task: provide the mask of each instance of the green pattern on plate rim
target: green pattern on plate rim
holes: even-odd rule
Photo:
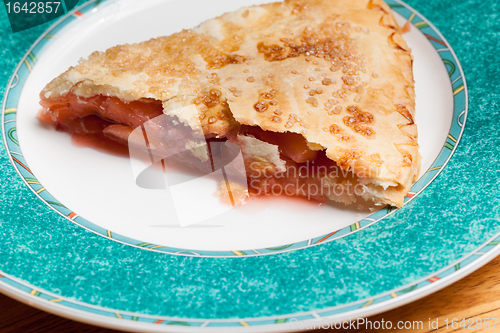
[[[22,86],[36,62],[37,51],[61,29],[70,22],[84,15],[98,5],[99,1],[90,1],[69,13],[50,28],[36,41],[15,70],[5,94],[5,98],[2,108],[2,119],[4,139],[11,162],[24,181],[38,197],[58,213],[81,227],[114,241],[145,249],[179,255],[218,257],[244,257],[291,251],[338,239],[367,227],[393,213],[395,209],[385,208],[352,225],[326,235],[296,243],[266,249],[225,251],[193,251],[146,243],[121,236],[91,223],[61,203],[48,192],[32,173],[24,159],[16,135],[16,108]],[[110,320],[122,320],[155,324],[206,327],[220,327],[267,326],[273,324],[289,323],[292,318],[298,321],[310,320],[344,314],[356,314],[359,310],[383,303],[387,304],[390,300],[399,297],[424,293],[429,285],[453,280],[466,267],[480,258],[496,254],[500,240],[498,235],[459,260],[428,276],[405,286],[362,300],[320,310],[280,316],[253,318],[223,319],[187,319],[161,316],[150,316],[142,314],[119,311],[91,305],[55,295],[4,273],[0,274],[0,285],[15,293],[29,295],[35,303],[40,301],[53,304],[52,309],[68,308],[83,314],[87,313],[105,317]],[[454,97],[454,108],[452,124],[446,141],[440,154],[423,176],[412,188],[404,203],[409,202],[434,180],[452,156],[462,135],[467,115],[468,101],[466,84],[462,69],[453,51],[448,43],[432,24],[417,12],[399,0],[388,0],[387,2],[392,9],[404,17],[422,32],[429,40],[441,57],[449,73]]]
[[[292,321],[315,320],[366,308],[378,304],[406,295],[418,292],[443,279],[450,280],[452,274],[465,268],[473,262],[486,255],[495,257],[500,241],[500,235],[497,235],[468,255],[436,272],[411,284],[383,293],[372,298],[318,311],[313,311],[274,317],[258,318],[220,319],[186,319],[162,316],[151,316],[104,308],[90,305],[59,296],[32,286],[22,281],[3,273],[0,274],[0,283],[14,289],[41,299],[46,302],[103,316],[116,319],[162,325],[176,325],[198,327],[232,327],[255,326],[289,323]]]
[[[61,203],[48,192],[36,179],[23,157],[19,143],[15,135],[16,127],[16,107],[23,85],[36,62],[36,53],[67,24],[84,15],[97,5],[97,2],[90,2],[68,14],[46,31],[34,44],[23,59],[13,75],[11,83],[6,91],[2,122],[6,146],[14,166],[31,190],[44,202],[57,212],[74,223],[88,230],[107,238],[129,245],[149,250],[177,255],[215,257],[242,257],[272,254],[300,249],[339,239],[369,226],[385,218],[396,211],[393,207],[386,207],[351,225],[324,235],[294,243],[263,249],[236,249],[232,251],[203,251],[177,248],[149,243],[123,236],[112,231],[104,229],[87,220]],[[442,150],[432,165],[421,178],[418,182],[413,185],[405,200],[405,204],[409,202],[426,188],[439,174],[452,156],[462,135],[467,114],[467,93],[463,74],[457,59],[447,42],[436,29],[410,7],[395,1],[387,1],[392,9],[407,19],[424,34],[436,49],[448,70],[454,94],[454,107],[452,123],[447,139]]]

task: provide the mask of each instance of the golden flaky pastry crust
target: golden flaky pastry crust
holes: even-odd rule
[[[420,164],[415,117],[415,98],[411,55],[388,6],[381,0],[288,0],[284,2],[243,8],[203,23],[194,29],[132,45],[120,45],[103,52],[96,52],[52,81],[41,93],[44,98],[54,98],[71,91],[79,96],[88,97],[98,94],[114,96],[127,101],[151,98],[163,101],[164,113],[170,113],[182,106],[197,104],[198,116],[175,114],[194,127],[201,123],[206,134],[224,136],[235,124],[256,125],[267,131],[301,133],[311,149],[322,150],[342,168],[352,170],[371,187],[371,192],[378,202],[401,206],[405,195],[418,175]]]

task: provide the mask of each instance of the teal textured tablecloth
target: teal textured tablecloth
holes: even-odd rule
[[[446,168],[432,184],[405,209],[371,227],[334,242],[311,248],[278,255],[232,259],[218,259],[172,256],[142,250],[106,240],[59,217],[35,197],[23,183],[10,165],[4,147],[0,143],[0,270],[56,294],[95,305],[145,314],[200,318],[260,317],[321,309],[362,299],[412,282],[444,267],[472,250],[500,231],[500,163],[498,130],[500,117],[500,4],[495,1],[408,0],[407,3],[424,15],[442,32],[454,49],[463,67],[468,84],[470,108],[465,132],[457,151]],[[5,10],[0,8],[0,93],[4,93],[9,77],[28,48],[46,28],[48,24],[14,34],[10,30]],[[225,278],[213,273],[222,271]]]

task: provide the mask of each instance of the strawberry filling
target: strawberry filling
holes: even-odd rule
[[[88,98],[83,98],[71,93],[56,99],[47,99],[42,97],[40,104],[45,108],[39,115],[40,119],[54,124],[57,130],[66,132],[72,135],[74,142],[79,145],[90,147],[103,151],[120,155],[128,155],[127,141],[126,140],[132,129],[162,114],[162,107],[161,102],[153,100],[142,101],[124,102],[117,98],[98,95]]]
[[[79,97],[71,92],[64,96],[56,99],[47,99],[42,96],[41,105],[45,108],[38,114],[41,120],[54,124],[57,130],[67,132],[72,136],[75,143],[111,153],[122,155],[128,155],[128,137],[133,129],[154,118],[163,114],[163,110],[161,101],[145,99],[137,101],[127,102],[122,101],[116,97],[98,95],[88,98]],[[326,176],[325,170],[337,167],[335,163],[326,157],[324,151],[316,151],[309,148],[306,141],[301,135],[294,133],[279,133],[264,131],[260,127],[242,125],[238,134],[250,135],[265,142],[277,145],[282,159],[286,162],[286,171],[273,177],[265,176],[248,176],[249,192],[254,195],[266,195],[277,194],[275,188],[286,189],[285,194],[303,196],[323,202],[324,198],[321,189],[322,185],[321,178]],[[315,188],[317,193],[311,193],[311,187]]]

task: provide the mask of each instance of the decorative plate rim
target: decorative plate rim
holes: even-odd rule
[[[123,244],[147,250],[174,255],[219,258],[237,258],[275,254],[303,249],[334,241],[362,230],[388,217],[398,210],[391,206],[387,206],[350,225],[326,234],[294,243],[259,249],[235,250],[229,251],[195,250],[165,246],[146,242],[127,237],[105,229],[84,218],[68,208],[49,193],[32,172],[23,157],[19,143],[13,135],[16,129],[16,108],[6,108],[11,90],[18,85],[24,83],[36,62],[36,58],[33,51],[43,47],[54,29],[60,29],[73,20],[75,16],[82,16],[86,12],[95,8],[101,1],[92,0],[67,13],[45,31],[33,44],[19,63],[10,79],[4,95],[4,102],[2,106],[2,130],[5,146],[11,163],[23,181],[38,198],[57,213],[76,225],[101,236]],[[432,24],[421,15],[410,7],[398,0],[392,0],[388,2],[392,9],[399,7],[409,10],[411,14],[406,16],[398,12],[416,27],[420,29],[430,28],[429,35],[422,32],[436,49],[443,63],[451,68],[449,72],[454,101],[452,120],[448,135],[441,151],[429,168],[411,188],[405,199],[405,205],[416,197],[434,181],[448,163],[455,152],[464,130],[467,117],[467,104],[468,96],[464,75],[458,59],[447,41]],[[457,102],[455,96],[463,91],[465,106],[462,111],[461,103]],[[451,83],[451,78],[458,67],[460,75]],[[453,84],[462,80],[461,90],[453,88]],[[446,58],[441,51],[449,51],[451,59]],[[25,64],[26,68],[21,79],[19,73]],[[445,45],[444,49],[437,49],[436,44]],[[20,98],[20,94],[13,97],[14,103]],[[412,23],[415,18],[421,21]],[[459,123],[462,116],[464,121]]]
[[[252,318],[222,319],[188,319],[177,317],[147,315],[101,307],[69,299],[44,290],[0,271],[0,291],[20,301],[25,301],[38,308],[67,318],[114,328],[118,327],[132,329],[140,322],[140,329],[145,329],[149,332],[200,332],[199,328],[221,331],[229,330],[233,331],[238,327],[249,332],[276,332],[277,324],[284,324],[278,329],[297,330],[303,330],[293,325],[289,320],[307,316],[302,320],[304,324],[321,320],[332,323],[370,316],[406,304],[424,297],[457,281],[478,269],[496,257],[500,252],[500,231],[487,241],[463,257],[433,273],[426,276],[416,281],[362,300],[317,311],[309,311],[292,314]],[[330,314],[326,313],[362,304],[354,310]],[[259,325],[258,322],[271,322],[275,322],[271,325]],[[217,324],[234,324],[226,326],[218,326]],[[390,297],[378,303],[375,301]],[[108,324],[109,319],[115,324]],[[171,325],[177,325],[170,330]],[[78,308],[85,308],[86,311]]]
[[[114,328],[130,329],[137,328],[146,329],[151,332],[172,332],[176,331],[199,332],[202,327],[207,330],[232,331],[239,328],[251,332],[275,331],[284,329],[293,330],[301,329],[292,325],[290,319],[295,318],[300,322],[305,322],[323,319],[333,322],[372,315],[407,303],[423,297],[450,284],[471,273],[495,257],[500,251],[500,231],[494,236],[459,259],[427,276],[409,284],[357,301],[315,311],[301,312],[278,316],[225,319],[197,319],[161,316],[152,316],[100,307],[58,296],[0,271],[0,289],[3,293],[42,309],[68,318]],[[400,0],[388,0],[387,3],[406,9],[412,13],[408,16],[402,15],[411,22],[416,18],[422,20],[413,24],[421,29],[429,28],[438,36],[426,35],[433,42],[445,45],[445,49],[436,49],[439,54],[445,50],[450,53],[460,74],[457,79],[451,82],[454,95],[454,112],[450,132],[460,127],[458,134],[449,138],[454,144],[446,142],[441,153],[421,179],[414,186],[427,176],[431,179],[422,187],[415,191],[413,196],[405,199],[405,203],[411,200],[434,180],[448,162],[455,151],[464,131],[468,110],[468,92],[463,70],[451,46],[436,28],[418,12]],[[7,152],[12,153],[8,143],[5,118],[9,110],[6,106],[8,98],[8,93],[16,76],[19,84],[18,73],[24,62],[29,67],[28,57],[36,45],[51,31],[63,21],[96,1],[92,0],[70,12],[59,20],[40,36],[28,51],[16,68],[6,90],[2,107],[2,128]],[[22,161],[15,161],[13,155],[8,153],[10,161],[29,188],[40,198],[39,194],[26,180],[16,163],[22,165]],[[460,112],[456,112],[457,102],[455,97],[459,94],[463,95],[464,110]],[[443,157],[443,152],[447,152],[444,163],[438,160]],[[106,235],[100,234],[107,238],[123,243]],[[78,224],[75,217],[72,222]],[[375,221],[362,227],[372,225]],[[430,171],[436,171],[430,176]],[[350,230],[354,232],[362,229]],[[183,327],[187,324],[192,327]],[[437,164],[441,164],[438,169]],[[95,233],[101,234],[91,229]]]

